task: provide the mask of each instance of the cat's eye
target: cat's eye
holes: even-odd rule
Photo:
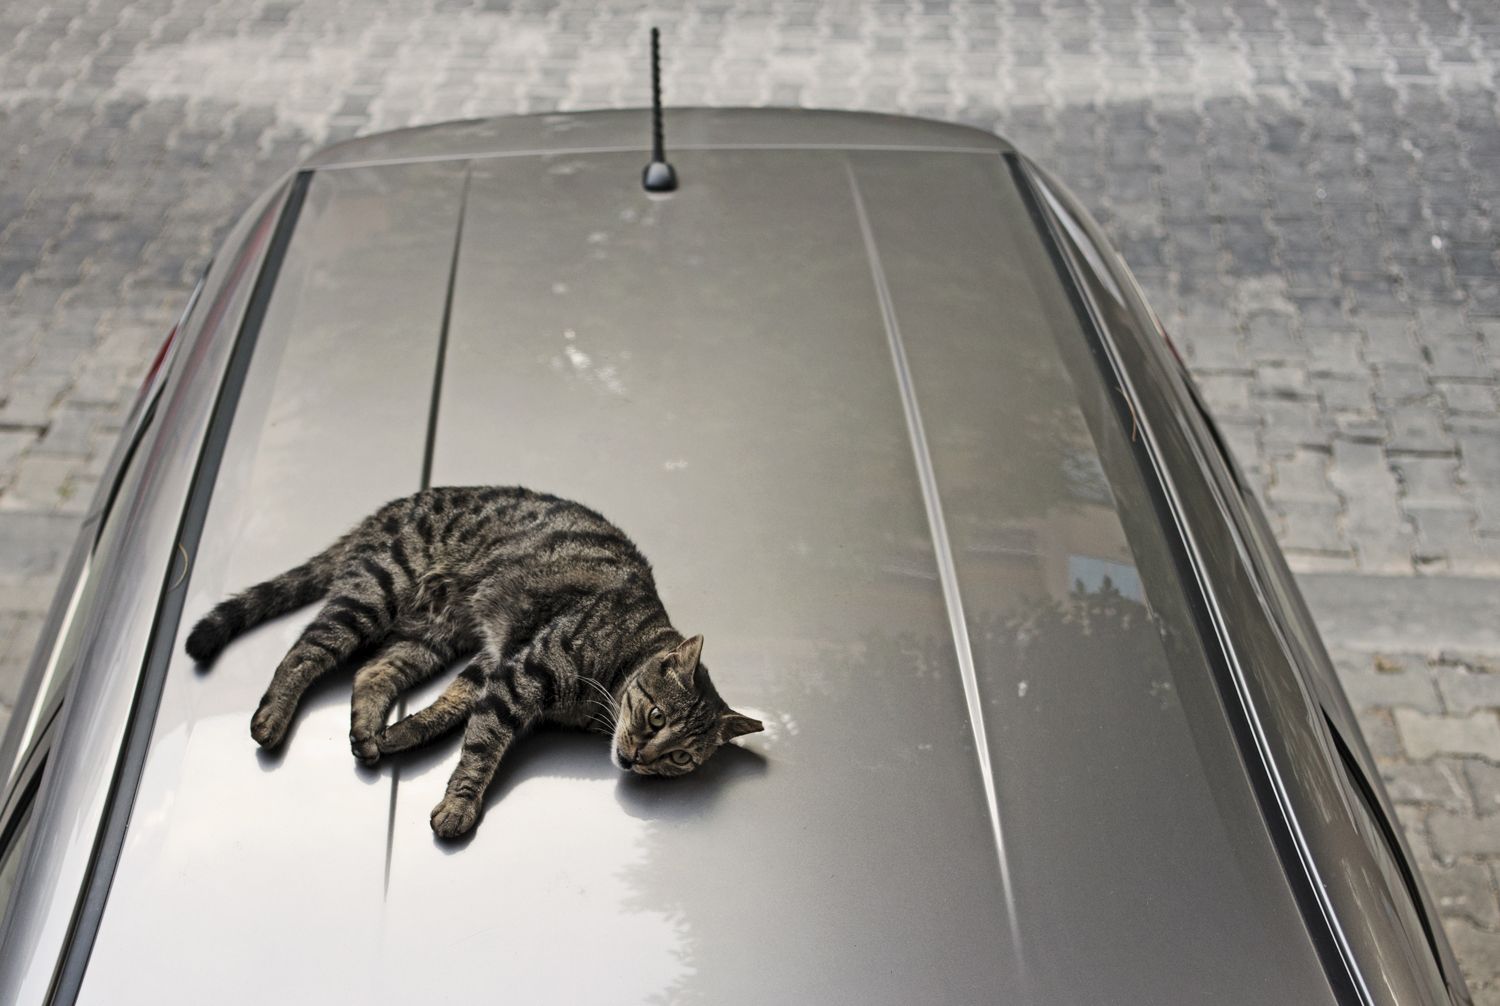
[[[673,763],[680,766],[684,766],[690,763],[692,759],[691,755],[685,750],[678,750],[670,753],[670,758]]]
[[[660,708],[653,706],[649,711],[647,717],[648,723],[652,728],[659,729],[666,723],[666,717]]]

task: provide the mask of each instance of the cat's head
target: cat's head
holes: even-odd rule
[[[700,658],[704,638],[696,636],[649,658],[631,677],[622,695],[612,748],[612,758],[618,767],[644,775],[677,776],[693,771],[729,739],[764,729],[761,722],[730,709],[717,693]]]

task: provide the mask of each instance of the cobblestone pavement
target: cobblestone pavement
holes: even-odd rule
[[[881,4],[716,2],[642,9],[630,3],[284,2],[234,0],[19,0],[0,6],[0,699],[9,706],[67,543],[145,365],[234,213],[307,150],[350,134],[460,116],[641,103],[644,28],[655,21],[669,39],[668,98],[707,104],[800,104],[913,112],[1001,130],[1068,181],[1116,238],[1189,360],[1313,600],[1480,1002],[1500,1003],[1500,592],[1500,272],[1493,218],[1500,195],[1500,6],[1427,0],[1343,0],[1126,3],[1122,0],[1011,0],[994,5],[933,0]]]

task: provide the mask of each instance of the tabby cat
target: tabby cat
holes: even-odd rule
[[[623,532],[596,512],[575,502],[517,487],[431,488],[387,504],[310,561],[222,602],[194,627],[185,645],[199,663],[211,663],[233,638],[266,620],[325,597],[329,599],[279,665],[251,723],[251,736],[264,748],[274,748],[284,739],[302,695],[314,681],[358,653],[369,655],[354,677],[350,740],[354,754],[369,765],[383,754],[414,748],[464,723],[461,759],[430,819],[434,832],[448,838],[473,828],[487,787],[508,747],[522,734],[544,721],[608,733],[616,766],[643,775],[676,776],[691,772],[729,739],[763,729],[761,722],[732,710],[719,696],[701,660],[702,636],[686,638],[670,624],[647,561]],[[386,726],[399,695],[470,653],[474,658],[431,706]]]

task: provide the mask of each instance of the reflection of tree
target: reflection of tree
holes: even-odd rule
[[[1089,592],[1079,580],[1064,603],[1048,597],[1031,598],[1009,611],[976,616],[969,626],[977,665],[1007,667],[1024,677],[1029,670],[1044,673],[1058,662],[1074,666],[1098,661],[1100,652],[1112,655],[1110,663],[1139,667],[1161,663],[1161,644],[1153,628],[1150,610],[1142,603],[1123,596],[1106,574],[1100,590]]]
[[[797,724],[772,736],[763,767],[726,753],[683,781],[620,795],[627,811],[650,821],[641,861],[627,869],[631,908],[675,919],[682,970],[659,1002],[727,1001],[751,987],[769,1001],[824,1001],[863,990],[879,1001],[1000,1001],[1016,992],[988,819],[952,641],[940,635],[891,629],[864,633],[858,641],[779,662],[762,693]],[[1264,903],[1265,866],[1234,837],[1245,808],[1224,807],[1215,791],[1244,788],[1232,750],[1193,735],[1187,720],[1217,715],[1212,694],[1178,690],[1166,653],[1182,643],[1151,610],[1108,583],[1095,592],[1076,588],[1063,600],[1042,596],[974,617],[970,630],[995,766],[1034,993],[1052,1001],[1206,1001],[1225,980],[1253,982],[1261,962],[1284,952]],[[1162,969],[1161,960],[1214,960],[1211,969]],[[959,976],[952,960],[985,962]]]
[[[1051,1001],[1209,1001],[1225,987],[1248,987],[1262,979],[1259,962],[1284,954],[1265,895],[1267,861],[1246,853],[1256,845],[1237,834],[1256,813],[1246,802],[1238,758],[1225,730],[1212,727],[1222,715],[1190,632],[1166,621],[1146,604],[1125,596],[1108,577],[1094,592],[1077,582],[1065,600],[1032,598],[1012,609],[975,619],[969,627],[985,695],[986,726],[999,739],[1001,789],[1017,860],[1016,895],[1031,944],[1065,943],[1069,954],[1039,958],[1033,974],[1039,999]],[[1177,958],[1218,962],[1216,968],[1175,970],[1148,965]],[[1067,965],[1070,957],[1093,962],[1085,979]],[[1108,976],[1108,989],[1078,984]]]
[[[982,367],[944,373],[944,399],[960,403],[994,402],[988,406],[955,408],[949,416],[943,402],[922,405],[942,419],[930,431],[933,449],[944,476],[943,497],[954,513],[971,515],[988,525],[1026,520],[1083,503],[1109,503],[1108,490],[1077,403],[1077,396],[1052,345],[1018,339],[1005,345],[1011,356],[1002,372]]]
[[[1003,909],[993,857],[983,852],[993,842],[952,641],[946,635],[892,629],[867,632],[857,641],[782,661],[763,692],[796,723],[795,731],[777,727],[764,766],[740,752],[722,752],[699,772],[666,785],[621,785],[619,797],[627,812],[650,821],[642,860],[627,870],[632,909],[674,919],[682,971],[657,1002],[711,1004],[755,987],[770,1001],[824,1001],[870,985],[866,973],[873,953],[886,977],[880,1001],[980,1001],[1002,997],[1011,990]],[[1012,612],[984,617],[971,628],[983,679],[1006,665],[1036,666],[1038,675],[1058,660],[1089,676],[1100,671],[1098,653],[1111,649],[1121,668],[1161,662],[1146,655],[1153,636],[1143,607],[1110,588],[1092,593],[1079,592],[1064,605],[1044,597]],[[979,972],[953,973],[954,957],[989,962]],[[1015,695],[1013,687],[990,680],[985,695]]]
[[[896,631],[871,633],[845,646],[830,645],[781,658],[762,692],[785,717],[773,722],[764,768],[749,764],[746,753],[723,751],[696,773],[660,786],[619,788],[625,811],[650,820],[641,860],[626,870],[632,909],[674,920],[681,975],[653,1001],[677,1003],[736,1002],[750,989],[769,1002],[837,1002],[860,990],[882,989],[873,1001],[989,1001],[1002,993],[1007,962],[994,954],[1004,926],[992,856],[953,853],[953,848],[982,850],[990,840],[987,812],[973,785],[977,766],[961,688],[952,687],[955,664],[951,640],[930,634]],[[954,958],[988,962],[954,972]]]

